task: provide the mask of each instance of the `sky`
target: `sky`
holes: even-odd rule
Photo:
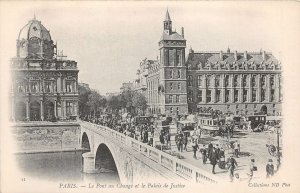
[[[27,2],[16,1],[10,2],[0,1],[1,11],[0,15],[1,27],[0,31],[2,48],[2,64],[8,62],[10,58],[16,55],[16,41],[19,31],[35,15],[50,32],[52,39],[57,42],[59,50],[63,50],[64,55],[68,55],[68,59],[77,61],[79,70],[79,81],[89,84],[91,88],[98,90],[102,94],[119,91],[122,82],[134,81],[140,61],[145,58],[154,59],[159,55],[158,48],[158,43],[163,30],[163,22],[167,8],[173,22],[173,30],[180,32],[181,27],[184,27],[187,44],[186,54],[191,46],[196,51],[216,51],[225,50],[229,47],[232,51],[236,50],[241,52],[262,50],[271,51],[278,59],[282,60],[286,38],[286,29],[293,30],[293,26],[287,22],[292,19],[296,20],[298,14],[293,12],[290,4],[279,2],[213,2],[209,1],[199,2],[164,1],[138,2],[134,1],[128,2],[82,2],[74,1],[56,2],[41,2],[37,1]],[[287,10],[291,11],[288,17],[286,16]]]

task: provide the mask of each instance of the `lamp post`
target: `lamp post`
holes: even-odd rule
[[[277,171],[279,168],[281,163],[280,156],[281,156],[280,153],[280,127],[278,127],[280,126],[276,127],[277,141],[277,158],[278,164],[277,162],[278,166],[277,164]]]

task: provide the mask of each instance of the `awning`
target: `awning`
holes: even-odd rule
[[[283,119],[282,116],[267,116],[266,119],[268,121],[279,121],[280,120],[281,121]]]

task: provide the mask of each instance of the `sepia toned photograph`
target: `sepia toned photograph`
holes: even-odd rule
[[[297,124],[298,116],[299,60],[298,56],[300,43],[300,7],[298,2],[198,1],[131,1],[125,2],[109,1],[0,1],[1,99],[1,192],[164,192],[212,192],[299,192],[298,178],[300,168],[298,150],[299,145]]]

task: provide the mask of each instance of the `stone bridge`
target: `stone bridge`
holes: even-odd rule
[[[112,170],[117,172],[121,183],[134,184],[141,182],[193,182],[206,184],[209,183],[216,183],[220,180],[213,175],[164,152],[150,146],[107,127],[87,122],[80,122],[81,128],[81,136],[80,143],[82,148],[89,149],[90,151],[83,154],[83,171],[86,173],[95,173],[102,170]]]

